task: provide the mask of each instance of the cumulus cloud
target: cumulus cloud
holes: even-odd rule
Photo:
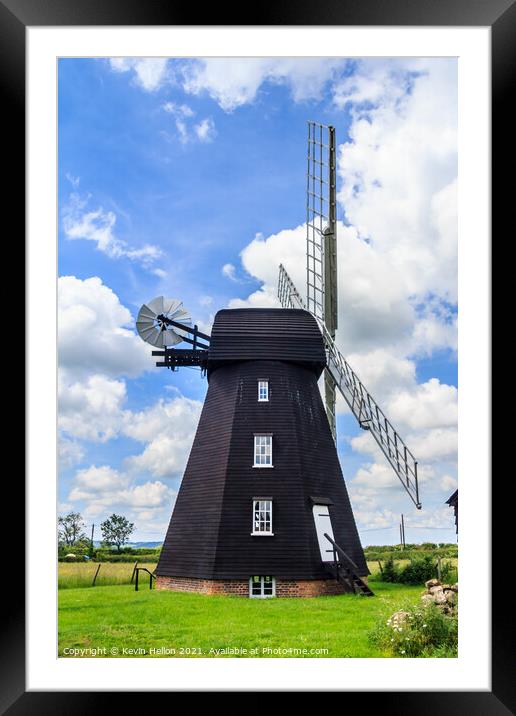
[[[85,454],[84,447],[76,440],[70,439],[61,434],[58,437],[58,449],[59,469],[64,469],[69,468],[81,462]]]
[[[126,398],[126,389],[125,382],[111,379],[101,375],[93,375],[83,381],[69,383],[62,379],[59,382],[58,398],[59,416],[59,428],[69,435],[80,439],[98,442],[105,442],[117,435],[120,427],[121,407]]]
[[[98,250],[104,253],[112,259],[128,258],[132,261],[139,263],[145,268],[150,268],[155,261],[162,256],[162,251],[156,245],[146,244],[138,248],[133,248],[115,235],[114,230],[117,218],[115,213],[111,211],[105,211],[101,206],[94,210],[88,211],[86,207],[89,202],[89,198],[83,198],[74,193],[70,197],[69,202],[63,208],[62,213],[64,234],[68,240],[86,240],[94,242]]]
[[[161,400],[151,407],[138,413],[126,412],[123,429],[125,435],[146,444],[144,451],[140,454],[128,458],[126,462],[128,469],[134,472],[146,471],[154,476],[168,479],[180,476],[184,470],[199,418],[202,405],[199,401],[189,399],[182,396],[167,401]]]
[[[138,528],[142,529],[142,521],[146,523],[157,517],[163,518],[163,512],[168,512],[176,493],[161,481],[149,481],[139,484],[134,483],[128,475],[105,465],[99,467],[92,465],[88,468],[77,471],[68,498],[71,504],[79,502],[83,503],[83,513],[88,518],[100,516],[105,517],[112,511],[123,511],[129,518],[138,520]]]
[[[333,75],[336,68],[343,65],[343,61],[324,58],[309,59],[291,58],[240,58],[236,61],[229,58],[209,58],[189,61],[182,66],[182,87],[188,94],[198,95],[205,92],[220,105],[224,111],[231,112],[241,106],[254,101],[261,86],[266,82],[289,86],[292,98],[296,102],[319,98],[323,88]]]
[[[402,424],[411,429],[431,429],[440,427],[455,426],[457,422],[457,402],[458,392],[456,387],[440,383],[439,379],[433,378],[423,384],[419,384],[408,391],[396,391],[389,401],[389,415],[395,424]]]
[[[112,70],[118,73],[131,73],[133,80],[137,86],[148,92],[153,92],[159,89],[169,78],[167,71],[168,58],[110,58],[109,63]]]
[[[457,247],[456,183],[457,171],[457,111],[456,60],[408,61],[403,67],[399,62],[359,62],[354,78],[345,78],[335,87],[335,101],[338,106],[351,103],[352,122],[349,130],[350,140],[341,145],[338,160],[340,184],[339,199],[345,210],[346,216],[362,237],[370,240],[376,252],[388,261],[408,294],[423,296],[430,291],[451,302],[456,301]]]
[[[71,383],[98,373],[113,378],[124,376],[134,377],[153,366],[150,347],[139,338],[133,328],[134,321],[129,310],[121,304],[117,295],[96,276],[82,280],[74,276],[61,276],[58,281],[58,347],[60,370],[60,375]]]

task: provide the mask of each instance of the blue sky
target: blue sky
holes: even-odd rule
[[[454,60],[236,59],[225,60],[119,59],[64,59],[59,62],[59,189],[60,510],[79,509],[90,526],[115,511],[128,515],[136,524],[135,539],[160,540],[164,535],[207,386],[197,370],[184,369],[174,374],[155,368],[150,350],[135,334],[134,320],[141,304],[159,295],[180,298],[201,327],[209,331],[214,313],[222,307],[274,305],[277,267],[282,260],[300,290],[304,291],[306,119],[336,126],[339,179],[339,347],[405,437],[421,463],[423,510],[418,514],[366,434],[361,432],[343,405],[338,406],[339,453],[364,545],[396,542],[399,514],[405,513],[408,541],[454,541],[452,510],[442,504],[456,486],[457,337],[456,232],[456,64]]]

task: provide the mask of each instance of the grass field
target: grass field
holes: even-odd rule
[[[101,565],[96,580],[96,587],[100,586],[129,584],[133,570],[134,563],[68,563],[60,562],[58,565],[58,589],[64,589],[86,587],[91,587],[93,579],[99,565]],[[138,566],[142,567],[146,567],[152,572],[156,567],[156,563],[140,563],[139,561]],[[148,583],[149,578],[147,574],[141,572],[140,577],[144,583]]]
[[[371,598],[348,595],[307,599],[286,599],[254,600],[231,597],[149,590],[145,579],[140,591],[135,592],[132,585],[103,586],[61,589],[59,593],[59,656],[114,657],[216,657],[220,656],[263,657],[384,657],[388,655],[369,643],[368,633],[380,618],[389,616],[408,601],[416,603],[423,587],[384,583],[371,579],[370,584],[376,596]],[[306,653],[289,652],[290,649],[305,649]],[[237,653],[217,652],[233,648]],[[86,650],[70,654],[69,649]],[[152,649],[168,649],[152,653]],[[134,651],[124,653],[124,648]],[[118,568],[126,565],[110,565]]]
[[[92,585],[93,578],[98,566],[98,563],[69,563],[59,562],[58,567],[58,589],[88,587]],[[96,581],[97,586],[129,584],[133,568],[133,563],[102,563]],[[380,572],[378,561],[367,561],[372,577],[378,577]],[[146,567],[152,572],[157,567],[156,563],[139,563],[139,566]],[[409,560],[396,560],[397,566],[402,567],[409,563]],[[458,559],[450,558],[442,561],[449,562],[456,568]],[[140,576],[144,583],[148,583],[148,575],[142,573]]]

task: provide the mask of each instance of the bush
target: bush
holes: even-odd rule
[[[159,559],[159,555],[155,553],[121,554],[108,553],[97,551],[94,557],[94,561],[99,562],[123,563],[146,562],[157,563]]]
[[[382,581],[389,582],[399,582],[399,571],[395,564],[392,556],[385,561],[382,572],[381,577]]]
[[[377,575],[382,581],[407,584],[422,585],[428,580],[438,577],[436,559],[431,555],[422,555],[424,556],[413,557],[407,565],[398,567],[392,556],[387,558],[383,566],[381,575]],[[457,582],[457,570],[452,565],[447,562],[441,562],[441,582]]]
[[[410,563],[400,570],[398,582],[407,584],[423,584],[428,580],[436,577],[437,575],[435,559],[432,556],[428,555],[421,558],[413,559]]]
[[[427,606],[409,605],[389,618],[383,617],[381,621],[369,635],[370,640],[396,657],[456,657],[458,652],[458,620],[456,615],[445,615],[434,603]]]

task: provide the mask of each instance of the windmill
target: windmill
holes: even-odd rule
[[[417,465],[404,443],[336,348],[334,341],[337,319],[335,164],[335,130],[309,123],[307,230],[307,307],[282,265],[278,290],[283,308],[246,308],[218,310],[210,336],[198,330],[179,300],[160,297],[141,307],[136,324],[140,337],[156,348],[151,354],[161,359],[155,364],[175,371],[182,366],[198,366],[207,377],[209,386],[156,571],[158,589],[228,594],[260,598],[316,596],[350,591],[371,596],[367,581],[368,570],[335,446],[335,391],[341,391],[362,427],[370,430],[379,443],[413,500],[419,505],[417,489]],[[317,383],[324,372],[326,409]],[[189,348],[176,348],[180,340],[189,344]],[[330,139],[322,141],[326,129]]]

